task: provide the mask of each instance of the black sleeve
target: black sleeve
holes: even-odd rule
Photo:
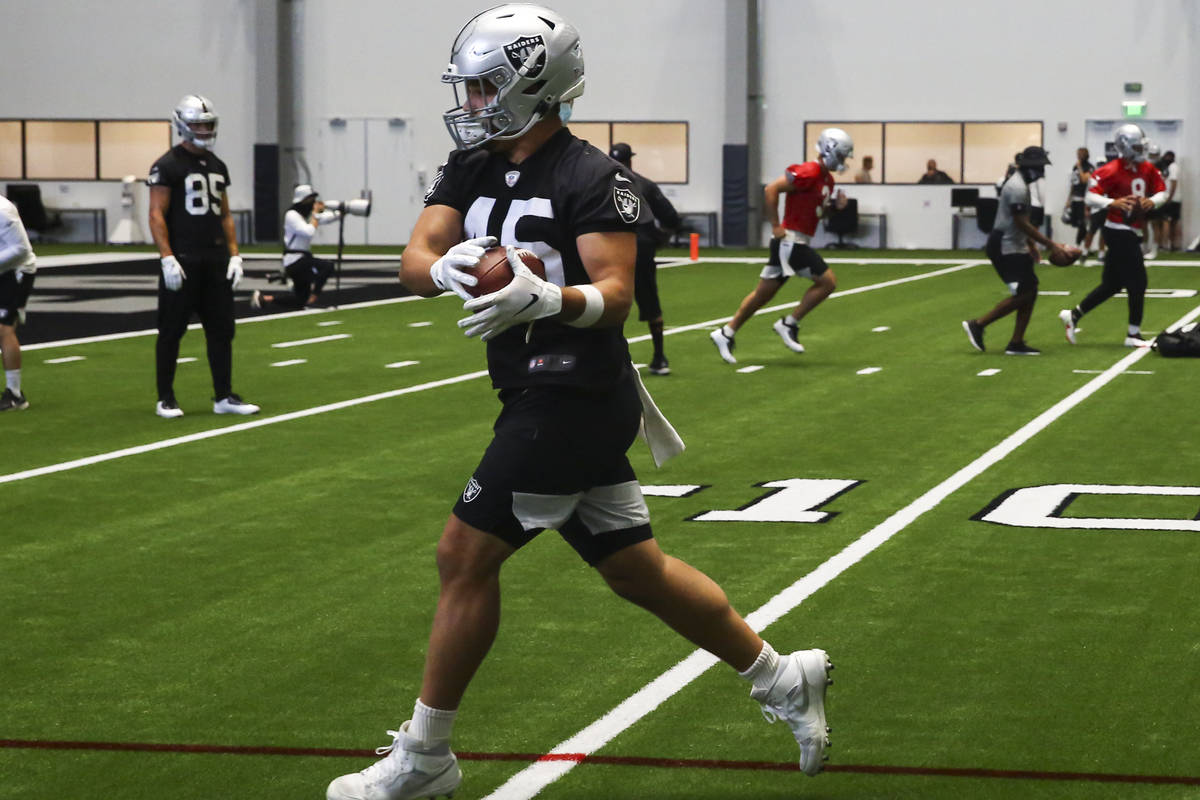
[[[643,194],[659,226],[669,231],[678,230],[682,224],[682,220],[674,207],[654,182],[646,179],[643,187]]]
[[[572,183],[569,207],[574,236],[592,232],[635,232],[637,224],[645,219],[644,215],[649,213],[635,183],[619,171],[617,164],[604,157],[606,164],[593,161],[576,172],[576,178]]]
[[[445,205],[454,208],[465,216],[468,210],[462,187],[469,185],[471,170],[465,168],[465,162],[456,151],[440,166],[434,176],[424,197],[424,206]],[[479,151],[485,158],[487,153]]]
[[[157,160],[150,169],[146,182],[147,186],[165,186],[169,188],[177,182],[180,176],[177,163],[170,151]]]

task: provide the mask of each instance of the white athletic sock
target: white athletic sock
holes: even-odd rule
[[[793,314],[789,313],[784,319],[785,323],[790,326],[798,325],[798,321]]]
[[[779,657],[770,644],[764,640],[763,647],[755,661],[746,671],[738,673],[741,677],[751,682],[756,689],[767,690],[772,686],[779,663]]]
[[[451,730],[457,714],[457,710],[450,711],[435,709],[425,705],[418,699],[415,704],[412,719],[408,729],[408,735],[416,739],[424,746],[435,746],[449,741],[451,734]]]
[[[1128,327],[1128,335],[1132,337],[1133,336],[1140,336],[1140,326],[1129,324]]]
[[[5,370],[6,386],[15,394],[20,395],[21,379],[21,369]]]
[[[722,332],[727,338],[732,339],[734,338],[736,332],[727,324],[722,327]]]

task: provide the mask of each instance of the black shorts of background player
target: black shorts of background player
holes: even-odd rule
[[[34,284],[36,268],[36,260],[26,231],[14,204],[0,195],[0,353],[5,373],[5,387],[0,396],[0,411],[28,409],[29,403],[21,387],[22,356],[17,330],[25,317],[25,308]]]
[[[260,407],[246,402],[232,391],[232,344],[235,328],[233,291],[244,275],[226,190],[230,177],[225,163],[211,152],[216,140],[218,118],[211,101],[201,95],[185,95],[173,112],[172,123],[182,140],[153,164],[147,182],[150,187],[149,227],[163,264],[158,293],[158,334],[156,346],[157,415],[168,419],[184,415],[175,399],[174,382],[180,344],[193,313],[198,314],[204,330],[214,393],[213,412],[219,414],[255,414]]]
[[[655,257],[658,244],[680,228],[682,222],[679,214],[655,182],[631,169],[631,159],[635,154],[628,143],[618,142],[611,147],[608,155],[628,169],[638,192],[653,213],[640,222],[637,228],[637,259],[635,271],[634,298],[639,310],[639,320],[647,322],[653,346],[653,353],[649,368],[650,374],[665,375],[670,374],[670,366],[664,350],[664,322],[657,282],[657,267]]]
[[[1050,163],[1046,151],[1037,146],[1029,146],[1017,156],[1017,167],[1006,180],[1001,189],[996,218],[985,251],[1002,281],[1009,288],[1009,295],[982,316],[961,322],[972,346],[981,352],[985,350],[984,329],[993,322],[1015,312],[1016,316],[1012,336],[1004,351],[1006,355],[1039,355],[1040,351],[1025,343],[1025,334],[1037,296],[1038,280],[1033,266],[1040,257],[1035,242],[1043,245],[1063,256],[1063,246],[1052,241],[1038,230],[1031,220],[1031,189],[1037,181],[1043,179],[1045,166]]]
[[[379,762],[331,781],[326,800],[393,800],[453,794],[463,777],[450,743],[461,701],[500,629],[501,567],[544,529],[556,529],[617,595],[654,614],[670,628],[739,672],[771,719],[785,720],[800,748],[800,768],[810,775],[821,771],[827,743],[824,701],[830,665],[823,649],[777,654],[733,608],[723,590],[702,572],[663,553],[652,535],[648,508],[626,453],[643,420],[655,460],[679,452],[682,444],[653,404],[632,364],[622,328],[632,303],[637,222],[645,206],[622,167],[561,125],[561,107],[585,88],[582,49],[576,28],[554,10],[513,3],[486,11],[471,19],[454,42],[444,80],[455,88],[456,108],[442,116],[457,145],[433,181],[402,257],[401,280],[413,293],[431,298],[449,289],[467,300],[459,327],[486,342],[489,374],[503,404],[491,442],[445,524],[436,550],[440,589],[413,716],[396,729]],[[473,299],[467,289],[486,246],[513,246],[514,278],[506,287]],[[518,243],[557,267],[539,278],[514,255]],[[531,670],[546,657],[531,652]]]

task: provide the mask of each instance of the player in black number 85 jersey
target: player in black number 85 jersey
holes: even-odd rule
[[[211,151],[215,143],[218,118],[211,101],[201,95],[186,95],[175,108],[172,123],[182,141],[153,163],[147,181],[150,188],[149,228],[161,257],[162,270],[158,293],[158,336],[156,344],[157,414],[167,419],[183,416],[174,394],[173,386],[180,343],[194,312],[198,314],[204,329],[214,390],[213,411],[219,414],[255,414],[260,407],[245,402],[232,391],[232,343],[235,329],[233,292],[244,275],[226,191],[230,181],[227,166]]]
[[[626,453],[644,420],[656,462],[682,450],[682,443],[653,404],[631,364],[621,327],[632,305],[637,225],[646,210],[633,182],[617,163],[564,128],[559,107],[583,94],[583,59],[578,32],[562,15],[538,5],[510,4],[482,12],[458,34],[442,81],[454,85],[457,105],[443,116],[457,147],[434,180],[403,256],[401,281],[423,297],[453,290],[467,301],[461,327],[486,341],[489,372],[502,404],[492,440],[444,526],[436,554],[441,584],[420,692],[410,719],[397,727],[382,759],[361,772],[335,778],[327,790],[328,800],[405,800],[453,793],[462,778],[450,744],[451,731],[463,694],[497,634],[500,604],[499,574],[506,560],[545,529],[555,529],[618,595],[650,611],[684,637],[727,662],[749,681],[769,720],[785,719],[800,745],[802,770],[820,772],[827,743],[824,710],[828,663],[824,650],[779,655],[734,611],[721,588],[700,571],[663,553],[652,536],[648,509]],[[514,278],[507,287],[472,300],[465,288],[477,282],[471,271],[488,246],[531,249],[545,264],[546,280],[536,277],[510,249]],[[539,674],[535,657],[529,674]]]

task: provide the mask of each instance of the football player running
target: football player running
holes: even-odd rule
[[[443,528],[437,551],[440,592],[425,659],[423,678],[411,719],[398,726],[376,764],[331,782],[328,800],[403,800],[452,794],[462,774],[449,744],[463,694],[497,634],[500,610],[500,571],[506,560],[546,528],[555,529],[618,595],[650,611],[690,641],[722,659],[746,678],[769,720],[786,719],[800,745],[802,770],[819,773],[827,745],[824,704],[830,666],[822,649],[779,655],[734,611],[721,588],[703,573],[661,552],[651,532],[647,506],[626,454],[644,415],[649,428],[654,410],[633,367],[621,328],[632,303],[637,226],[644,204],[617,163],[564,128],[558,109],[584,92],[584,65],[578,32],[565,18],[548,8],[514,3],[486,11],[469,21],[455,39],[443,81],[454,87],[458,105],[443,116],[457,147],[435,178],[402,259],[401,281],[423,297],[451,290],[466,296],[480,255],[495,242],[508,247],[515,275],[508,287],[466,302],[465,333],[486,341],[489,372],[502,404],[493,437]],[[535,277],[511,250],[529,248],[544,261],[547,279]]]
[[[791,276],[801,276],[813,281],[794,310],[774,323],[773,328],[790,350],[802,354],[805,348],[798,340],[798,323],[811,311],[836,290],[836,276],[809,242],[815,234],[819,220],[829,208],[835,182],[832,173],[846,170],[846,161],[853,156],[853,141],[846,132],[837,128],[827,128],[821,132],[816,144],[818,160],[789,166],[783,175],[767,185],[764,191],[764,208],[772,230],[768,262],[761,272],[757,287],[743,299],[730,322],[709,334],[720,355],[727,363],[738,363],[733,353],[736,333],[749,318],[770,301]],[[779,222],[778,203],[780,195],[786,196],[783,223]]]
[[[1005,350],[1005,355],[1039,355],[1040,351],[1026,344],[1024,337],[1038,294],[1038,280],[1034,267],[1040,257],[1035,242],[1045,245],[1057,256],[1065,260],[1068,255],[1065,246],[1053,241],[1039,231],[1032,220],[1033,202],[1038,184],[1044,180],[1045,166],[1051,164],[1044,148],[1031,145],[1016,156],[1016,168],[1002,185],[995,223],[989,235],[985,251],[1000,278],[1009,289],[1010,295],[1002,300],[983,316],[961,322],[972,347],[984,352],[984,329],[990,324],[1016,311],[1013,334]]]
[[[1146,139],[1139,125],[1128,123],[1117,127],[1112,138],[1119,157],[1094,170],[1084,202],[1094,209],[1103,209],[1107,212],[1102,233],[1106,248],[1101,283],[1074,308],[1060,311],[1059,316],[1065,327],[1066,338],[1072,344],[1076,343],[1080,318],[1124,288],[1128,296],[1128,325],[1124,343],[1128,347],[1145,347],[1151,344],[1140,336],[1148,280],[1141,244],[1147,213],[1162,206],[1167,200],[1166,186],[1158,169],[1146,160]]]
[[[157,415],[166,419],[184,416],[175,398],[173,386],[180,344],[194,311],[199,314],[205,334],[208,358],[214,390],[213,411],[218,414],[256,414],[260,407],[246,402],[232,391],[232,343],[235,331],[234,290],[244,276],[226,189],[230,182],[227,166],[212,152],[217,136],[218,117],[210,99],[195,94],[183,96],[174,110],[172,122],[182,141],[153,163],[147,181],[150,188],[149,227],[162,264],[159,281],[156,353]]]

